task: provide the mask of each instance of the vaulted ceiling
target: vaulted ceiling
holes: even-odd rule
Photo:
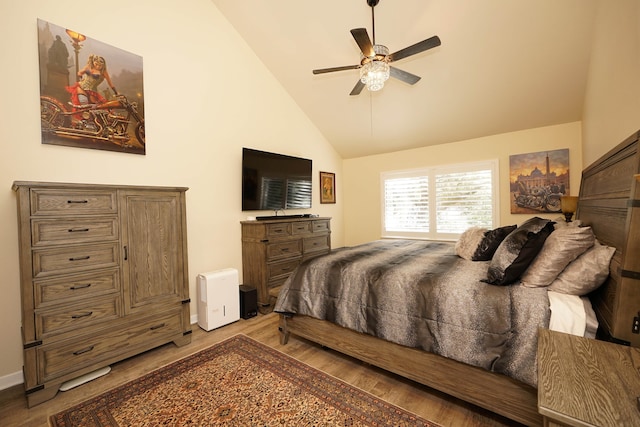
[[[313,69],[360,64],[360,50],[349,30],[364,26],[372,37],[372,14],[366,0],[329,0],[319,1],[297,0],[212,0],[284,88],[344,158],[349,158],[464,140],[502,133],[581,120],[588,72],[597,0],[381,0],[375,8],[375,43],[386,45],[392,53],[437,34],[443,42],[440,46],[393,63],[395,67],[422,77],[418,83],[412,86],[392,77],[379,92],[362,91],[357,97],[348,95],[360,77],[357,69],[318,75],[311,74]]]

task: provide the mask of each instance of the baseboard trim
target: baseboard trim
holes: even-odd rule
[[[191,314],[190,321],[192,325],[197,323],[198,321],[198,316],[197,314],[193,314],[192,316]]]
[[[11,387],[24,383],[24,379],[22,371],[20,371],[4,376],[0,377],[0,390],[4,390]]]

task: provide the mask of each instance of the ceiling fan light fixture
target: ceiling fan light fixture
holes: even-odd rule
[[[385,83],[390,78],[390,66],[385,62],[376,60],[366,63],[360,70],[361,81],[364,83],[369,91],[377,91],[383,88]]]
[[[369,61],[365,61],[360,69],[360,78],[362,83],[364,83],[369,91],[377,91],[383,88],[385,83],[390,78],[390,67],[384,59],[389,53],[389,49],[385,46],[381,45],[374,45],[373,48],[376,55],[377,56],[369,58]]]

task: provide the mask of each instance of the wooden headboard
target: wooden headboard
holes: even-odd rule
[[[600,324],[602,338],[629,344],[635,347],[640,347],[640,157],[639,146],[640,132],[639,130],[584,170],[582,174],[577,215],[584,226],[591,226],[598,240],[604,244],[615,247],[616,251],[610,265],[610,275],[606,282],[590,296]]]

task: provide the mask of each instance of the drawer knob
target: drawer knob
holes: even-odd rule
[[[74,290],[85,289],[90,287],[93,285],[90,283],[86,283],[88,284],[82,284],[74,285],[70,287],[70,290]]]
[[[91,311],[89,312],[88,312],[80,314],[76,314],[71,316],[72,319],[77,319],[85,317],[88,317],[92,315],[92,311]]]
[[[161,328],[165,326],[165,323],[163,323],[150,327],[150,330],[156,330]]]
[[[84,256],[80,257],[75,257],[69,258],[69,261],[75,261],[86,260],[90,259],[90,256]]]
[[[88,200],[68,200],[67,203],[70,204],[84,204],[88,203]]]
[[[94,346],[90,346],[86,348],[73,352],[73,355],[79,355],[92,351],[94,348]]]

